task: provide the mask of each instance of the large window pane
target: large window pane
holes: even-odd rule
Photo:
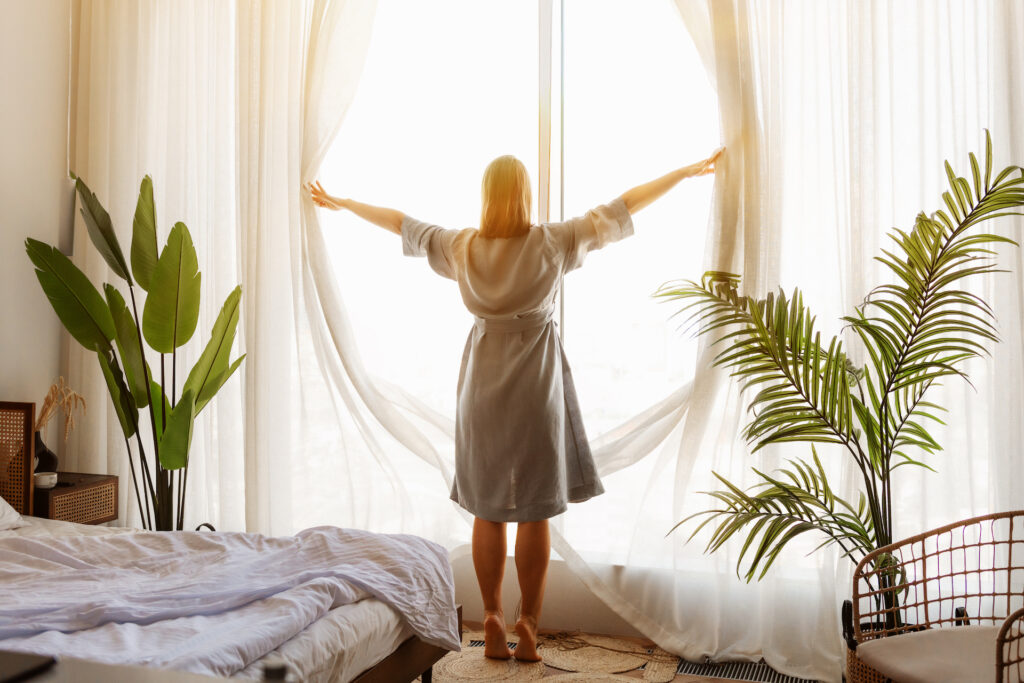
[[[452,228],[476,226],[479,221],[481,176],[488,162],[501,154],[514,154],[524,162],[537,182],[537,5],[519,0],[431,0],[380,0],[371,44],[358,92],[321,174],[331,193],[398,209],[417,218]],[[472,319],[461,302],[455,283],[433,274],[424,259],[402,258],[399,238],[343,212],[323,216],[332,256],[365,364],[373,374],[398,385],[445,413],[453,416],[459,364]]]
[[[706,156],[719,145],[716,98],[685,29],[672,4],[661,0],[635,0],[630,3],[565,0],[565,213],[575,216],[663,173]],[[664,282],[680,278],[700,278],[712,182],[710,178],[687,180],[633,218],[637,235],[589,256],[584,268],[566,277],[564,334],[591,437],[610,429],[678,388],[691,375],[694,344],[680,335],[669,318],[673,304],[659,304],[650,295]]]
[[[565,0],[565,213],[577,215],[663,173],[706,156],[720,144],[716,98],[695,49],[672,3],[661,0],[634,0],[628,3]],[[664,281],[701,276],[713,179],[709,177],[685,180],[667,195],[634,216],[636,235],[590,255],[583,268],[564,279],[565,308],[563,329],[589,437],[594,439],[677,390],[692,377],[697,342],[677,329],[680,320],[668,320],[678,305],[659,302],[650,296]],[[567,514],[563,528],[575,547],[592,559],[630,557],[631,563],[648,564],[645,548],[659,549],[672,523],[672,454],[659,452],[605,479],[606,494],[585,505],[585,514]],[[639,511],[638,496],[662,503],[644,508],[651,517],[643,519],[623,514],[625,510]]]

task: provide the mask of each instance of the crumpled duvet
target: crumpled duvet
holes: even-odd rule
[[[227,677],[284,643],[333,608],[373,596],[396,610],[423,641],[453,650],[460,649],[452,575],[446,550],[433,542],[411,535],[388,535],[331,527],[316,527],[290,537],[268,538],[257,534],[189,532],[136,533],[94,537],[38,538],[0,538],[0,648],[120,663],[161,667]]]

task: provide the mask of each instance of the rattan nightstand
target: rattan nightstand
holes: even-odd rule
[[[113,475],[101,475],[65,472],[59,472],[58,483],[53,489],[35,489],[33,501],[33,516],[85,524],[95,524],[116,520],[118,516],[118,477]]]

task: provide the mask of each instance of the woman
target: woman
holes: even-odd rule
[[[456,427],[456,474],[450,497],[475,516],[471,551],[485,609],[485,656],[500,659],[510,659],[500,592],[506,556],[505,523],[517,522],[515,557],[523,608],[514,629],[520,638],[514,657],[526,661],[540,661],[536,641],[550,551],[548,519],[565,511],[569,502],[582,502],[603,492],[583,427],[571,374],[552,315],[561,275],[581,266],[587,252],[633,234],[631,215],[656,200],[684,178],[713,173],[721,148],[708,158],[631,189],[618,198],[579,217],[561,223],[531,224],[531,185],[524,165],[513,156],[498,157],[486,168],[483,181],[480,229],[448,230],[413,219],[398,211],[331,196],[318,183],[306,186],[316,205],[334,210],[347,209],[366,220],[401,236],[404,255],[425,256],[436,273],[457,281],[463,301],[476,318],[465,347],[458,384]]]

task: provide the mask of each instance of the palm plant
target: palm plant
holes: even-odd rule
[[[987,132],[984,167],[970,154],[972,182],[955,175],[948,161],[945,166],[950,188],[943,195],[945,208],[930,216],[920,213],[911,232],[895,229],[889,233],[895,246],[876,258],[894,274],[893,282],[875,288],[845,321],[859,338],[868,362],[860,366],[850,359],[839,336],[824,341],[798,289],[789,298],[781,291],[757,299],[739,294],[740,276],[708,271],[699,282],[667,283],[655,295],[685,302],[681,310],[702,334],[718,334],[714,343],[724,346],[713,363],[728,368],[744,390],[753,394],[748,409],[753,414],[743,433],[755,452],[773,443],[811,442],[811,460],[795,459],[772,475],[754,468],[759,481],[746,491],[714,472],[724,488],[710,493],[719,507],[692,514],[673,528],[698,518],[689,540],[710,524],[713,530],[704,552],[715,552],[736,534],[747,534],[737,562],[737,574],[749,581],[763,578],[789,541],[810,531],[823,537],[818,548],[835,545],[856,564],[866,554],[893,541],[893,471],[906,465],[930,468],[921,458],[942,449],[926,428],[929,421],[941,422],[942,407],[925,399],[929,390],[946,377],[968,378],[961,366],[969,359],[986,353],[986,344],[998,341],[992,309],[983,299],[963,288],[962,281],[997,271],[991,244],[1013,241],[995,234],[970,232],[975,225],[1000,216],[1017,215],[1024,202],[1024,169],[1010,165],[992,179],[992,142]],[[855,502],[835,494],[814,444],[831,444],[854,460],[862,487]],[[882,580],[899,581],[900,569],[877,567]]]
[[[237,286],[228,296],[214,324],[209,341],[178,392],[178,350],[193,337],[198,321],[201,277],[196,253],[188,228],[180,221],[171,228],[165,246],[159,252],[152,182],[148,175],[142,180],[133,225],[130,270],[107,212],[84,182],[72,174],[81,203],[81,212],[91,240],[112,271],[127,284],[132,310],[116,287],[105,283],[103,297],[86,275],[55,247],[33,239],[26,239],[26,250],[35,267],[38,280],[64,327],[83,347],[95,351],[125,439],[133,485],[143,524],[147,529],[169,530],[183,528],[190,446],[195,418],[240,365],[244,357],[228,362],[238,322],[241,288]],[[149,407],[152,463],[147,455],[140,427],[140,410]],[[159,382],[150,365],[143,338],[159,357]],[[136,299],[136,284],[146,293],[141,320]],[[169,354],[171,370],[168,377],[165,359]],[[137,445],[134,453],[131,446],[133,436]]]

